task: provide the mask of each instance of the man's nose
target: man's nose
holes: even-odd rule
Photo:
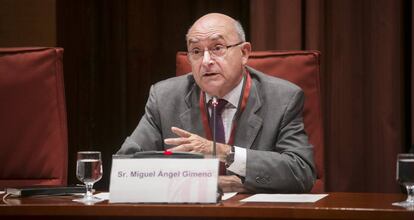
[[[208,65],[212,64],[213,61],[211,57],[210,52],[209,50],[204,50],[203,58],[202,58],[203,60],[202,61],[203,65]]]

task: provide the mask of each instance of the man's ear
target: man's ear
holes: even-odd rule
[[[241,48],[242,54],[242,64],[245,65],[246,65],[251,51],[251,46],[250,42],[247,42],[243,43],[243,44]]]

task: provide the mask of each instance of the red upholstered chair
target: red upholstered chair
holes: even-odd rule
[[[67,131],[62,62],[63,49],[59,48],[0,48],[0,98],[1,102],[0,117],[0,188],[11,187],[41,185],[66,185],[67,179]]]
[[[319,52],[315,51],[287,51],[283,52],[269,51],[256,51],[251,53],[248,63],[248,65],[260,71],[292,82],[301,87],[305,93],[304,116],[304,121],[305,129],[309,137],[310,143],[314,146],[315,160],[317,171],[317,180],[311,192],[317,193],[325,191],[324,178],[324,141],[323,124],[321,108],[321,98],[319,74],[320,58]],[[191,72],[191,68],[187,60],[187,56],[185,52],[178,52],[176,59],[176,74],[180,75]]]

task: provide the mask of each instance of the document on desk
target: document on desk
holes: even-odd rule
[[[102,200],[109,200],[109,192],[103,192],[101,193],[95,194],[94,196],[101,199]]]
[[[237,194],[237,192],[230,192],[228,193],[223,193],[221,200],[225,200],[229,199]]]
[[[303,203],[312,203],[317,201],[327,196],[329,194],[256,194],[254,195],[249,197],[242,200],[240,201],[243,202],[284,202]]]

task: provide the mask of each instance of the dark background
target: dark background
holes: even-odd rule
[[[326,148],[325,153],[326,187],[328,191],[391,192],[399,191],[395,178],[396,153],[408,151],[412,142],[412,105],[413,101],[412,52],[413,6],[411,0],[227,0],[223,1],[209,0],[138,0],[0,0],[0,46],[56,46],[64,48],[64,68],[69,137],[69,183],[78,183],[75,176],[75,159],[77,150],[99,150],[103,152],[104,168],[104,178],[97,184],[98,188],[108,188],[109,182],[111,155],[117,151],[125,138],[133,131],[143,113],[150,85],[158,81],[175,75],[175,53],[185,49],[185,34],[192,23],[199,17],[209,12],[221,12],[240,20],[246,31],[247,39],[253,43],[253,50],[318,50],[322,52],[321,79]]]

